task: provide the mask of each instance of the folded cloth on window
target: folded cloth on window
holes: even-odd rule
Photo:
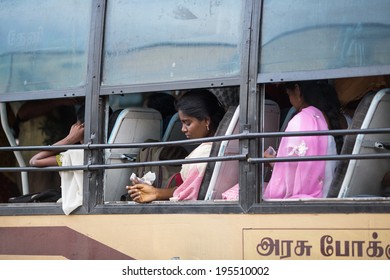
[[[61,181],[62,203],[62,208],[65,214],[68,215],[78,207],[82,205],[83,195],[83,170],[73,170],[69,171],[60,171]],[[83,165],[84,159],[84,150],[69,150],[62,153],[60,158],[62,166],[68,166]]]

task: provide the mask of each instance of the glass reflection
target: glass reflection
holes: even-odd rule
[[[239,42],[241,38],[241,19],[242,1],[233,0],[215,1],[217,0],[201,1],[176,0],[162,1],[157,0],[147,1],[137,0],[127,1],[112,0],[108,1],[104,50],[103,85],[135,84],[139,83],[173,81],[192,79],[223,77],[238,75],[240,70]]]
[[[371,1],[357,0],[337,0],[321,1],[299,0],[279,1],[265,0],[262,21],[260,60],[260,72],[264,73],[277,72],[316,70],[379,65],[390,65],[390,18],[388,14],[390,7],[390,2],[386,0],[375,0]]]
[[[38,90],[65,89],[85,85],[86,81],[87,63],[92,1],[79,1],[75,0],[69,1],[35,0],[2,0],[0,4],[0,50],[0,93],[18,92]]]

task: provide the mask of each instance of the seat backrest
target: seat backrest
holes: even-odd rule
[[[156,110],[148,108],[136,107],[130,107],[122,110],[117,117],[108,141],[109,144],[120,143],[140,143],[144,142],[148,139],[160,140],[162,127],[162,118],[160,113]],[[105,201],[119,201],[121,196],[126,192],[125,187],[131,181],[129,180],[132,170],[129,168],[123,168],[121,169],[108,169],[105,171],[104,194]],[[105,151],[106,164],[116,164],[123,163],[135,160],[139,152],[139,148],[128,148],[112,149],[110,148]]]
[[[272,100],[266,99],[265,102],[264,131],[267,132],[277,132],[279,131],[280,119],[280,108],[278,104],[274,101]],[[279,140],[276,136],[275,138],[265,138],[264,141],[264,147],[267,148],[270,146],[274,147],[276,149],[278,146]]]
[[[206,167],[206,169],[198,195],[198,200],[204,200],[208,189],[209,187],[209,183],[214,170],[215,164],[215,162],[209,162]],[[228,108],[228,109],[220,123],[215,134],[215,136],[221,136],[225,135],[231,121],[235,112],[237,107],[236,106],[232,106]],[[220,140],[216,142],[213,142],[212,147],[210,153],[210,157],[213,157],[218,156],[221,144]]]
[[[297,112],[295,108],[294,107],[290,107],[290,108],[287,113],[281,126],[280,131],[283,132],[285,131],[290,120],[294,117]]]
[[[199,200],[208,199],[221,199],[223,192],[238,183],[239,175],[239,161],[222,161],[224,162],[208,163],[198,197]],[[279,130],[280,116],[280,108],[276,102],[267,99],[265,102],[265,117],[264,132],[276,132]],[[233,134],[239,133],[239,124],[238,119],[239,111],[239,107],[230,107],[226,113],[218,128],[216,135],[217,136],[225,135],[229,127],[233,130],[228,133]],[[223,145],[219,142],[214,142],[211,150],[210,157],[228,155],[235,155],[239,154],[239,145],[238,140],[228,140],[230,141],[225,141]],[[264,143],[265,147],[271,146],[276,147],[278,146],[278,138],[265,138]]]
[[[166,142],[167,141],[171,141],[186,140],[186,136],[185,135],[182,131],[182,124],[177,111],[171,118],[169,122],[162,138],[162,141]],[[198,146],[193,144],[191,145],[183,145],[183,146],[187,151],[189,153],[195,149]]]
[[[375,92],[370,92],[362,98],[358,105],[356,109],[351,123],[349,127],[351,129],[360,129],[369,108],[372,100],[375,95]],[[337,164],[336,170],[327,195],[328,198],[333,198],[338,197],[339,192],[344,179],[345,174],[349,164],[349,160],[339,160]],[[351,154],[355,144],[356,139],[356,135],[345,135],[343,145],[340,154],[344,155]]]
[[[209,184],[207,194],[206,192],[205,200],[222,199],[222,193],[229,189],[238,183],[239,177],[239,160],[234,160],[232,161],[228,161],[216,162],[213,171]],[[223,141],[220,146],[218,156],[224,156],[235,155],[239,154],[239,143],[238,139],[234,139],[236,140]],[[233,117],[230,123],[226,134],[235,134],[239,133],[239,125],[238,120],[239,108],[237,108]]]
[[[162,138],[162,141],[167,141],[184,140],[186,139],[185,135],[181,130],[182,126],[181,122],[179,118],[178,112],[176,112],[171,118],[169,122]]]
[[[363,160],[350,160],[343,180],[340,189],[338,198],[347,197],[382,196],[382,187],[381,182],[383,177],[390,169],[390,161],[387,159],[367,159]],[[390,89],[382,89],[374,95],[369,97],[372,99],[360,128],[362,129],[373,128],[386,128],[390,127],[390,120],[389,116],[390,106]],[[390,134],[385,133],[381,134],[361,134],[357,135],[353,147],[352,154],[381,153],[389,152],[384,149],[382,143],[390,143]],[[355,115],[352,121],[354,124]]]

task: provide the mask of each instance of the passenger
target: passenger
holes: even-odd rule
[[[22,102],[15,102],[11,103],[12,108],[16,116],[15,121],[12,125],[14,132],[15,139],[20,146],[33,146],[48,145],[56,142],[64,138],[68,133],[72,125],[77,121],[76,114],[76,109],[84,102],[82,97],[78,98],[64,98],[44,100],[37,100]],[[59,185],[61,180],[58,172],[29,172],[28,175],[29,188],[31,192],[40,192],[48,189],[55,185]],[[24,162],[28,163],[30,159],[36,153],[33,151],[21,151]],[[19,184],[21,188],[21,181]]]
[[[167,127],[172,116],[177,112],[175,106],[175,104],[176,98],[172,95],[168,93],[162,92],[157,92],[150,95],[149,95],[145,101],[145,107],[152,108],[160,112],[162,117],[163,125],[163,129],[162,133],[164,134]]]
[[[284,84],[292,106],[299,112],[289,122],[285,132],[315,131],[333,129],[339,129],[345,125],[345,119],[340,112],[340,106],[337,98],[337,94],[332,86],[323,81],[307,81],[303,82],[293,82]],[[298,162],[277,162],[273,164],[273,170],[271,178],[264,192],[264,199],[312,198],[317,198],[326,197],[335,169],[336,161],[302,161]],[[282,137],[277,155],[271,147],[264,152],[264,158],[299,156],[297,157],[329,155],[335,154],[341,150],[343,140],[342,136],[297,136],[293,137]]]
[[[73,170],[71,171],[60,171],[61,181],[61,187],[62,207],[65,214],[68,215],[79,206],[82,205],[83,179],[83,170]],[[81,149],[72,149],[67,151],[53,150],[49,150],[41,151],[35,155],[30,160],[30,166],[40,167],[55,166],[67,166],[82,165],[84,161],[84,151]],[[64,145],[71,145],[81,143],[82,145],[84,138],[84,105],[78,111],[77,118],[78,116],[78,121],[72,125],[68,135],[60,141],[56,142],[53,146]]]
[[[179,98],[176,105],[182,125],[182,131],[188,139],[195,139],[199,138],[210,137],[214,135],[218,126],[224,115],[225,111],[223,107],[216,97],[209,90],[190,90]],[[142,203],[149,202],[156,200],[196,200],[198,195],[199,189],[203,178],[207,163],[183,164],[180,174],[183,180],[182,184],[176,187],[170,188],[156,188],[147,184],[141,184],[136,181],[132,182],[135,185],[126,187],[130,196],[134,201]],[[198,146],[187,158],[195,158],[208,157],[210,154],[212,143],[208,142]]]

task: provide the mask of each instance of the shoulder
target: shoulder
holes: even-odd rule
[[[313,106],[310,106],[303,109],[293,117],[290,121],[286,130],[287,131],[313,130],[313,126],[317,127],[319,122],[325,124],[326,126],[326,121],[323,114],[320,110]]]
[[[193,150],[189,156],[187,156],[193,158],[200,157],[208,157],[210,154],[211,149],[212,145],[212,142],[206,142],[201,144]]]

